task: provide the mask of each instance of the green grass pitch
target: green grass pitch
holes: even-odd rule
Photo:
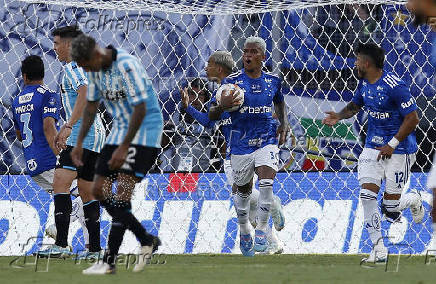
[[[150,264],[142,273],[134,273],[122,263],[117,265],[117,271],[116,275],[86,276],[81,274],[82,269],[87,268],[89,263],[75,263],[72,259],[63,260],[51,259],[47,267],[47,260],[42,259],[38,263],[38,267],[34,265],[34,258],[28,258],[25,266],[22,258],[17,260],[13,257],[0,257],[0,282],[5,284],[22,283],[109,283],[125,284],[134,283],[272,283],[371,283],[436,283],[436,261],[426,265],[426,256],[402,256],[398,259],[397,255],[391,256],[387,265],[380,265],[365,267],[359,265],[362,256],[354,255],[277,255],[271,256],[257,255],[251,259],[238,255],[161,255],[158,262],[166,264]],[[42,272],[48,268],[48,272]]]

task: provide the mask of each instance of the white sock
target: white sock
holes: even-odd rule
[[[89,244],[89,236],[85,221],[84,213],[83,208],[83,203],[81,198],[79,197],[78,197],[73,200],[72,201],[72,213],[70,217],[70,223],[74,223],[77,219],[81,225],[83,233],[85,244],[85,246]]]
[[[378,244],[383,244],[382,236],[381,231],[381,219],[378,207],[377,198],[377,194],[367,189],[361,189],[360,196],[364,212],[364,225],[367,229],[371,240],[373,245],[374,246]]]
[[[383,205],[384,209],[388,212],[383,212],[386,218],[389,222],[392,222],[400,220],[401,215],[401,211],[399,209],[400,200],[388,200],[384,198],[383,199]]]
[[[245,235],[250,233],[250,227],[248,221],[248,214],[250,199],[250,195],[247,195],[238,191],[237,192],[237,193],[233,195],[234,199],[234,202],[237,214],[239,226],[240,226],[240,234]]]
[[[259,192],[256,188],[255,190],[254,186],[253,186],[251,195],[250,196],[249,219],[249,220],[252,225],[255,224],[256,224],[257,221],[256,221],[258,206]]]
[[[275,230],[274,230],[268,226],[268,229],[266,234],[268,242],[271,243],[278,243],[278,239],[276,235]]]
[[[402,194],[400,199],[399,210],[401,211],[406,209],[410,207],[418,202],[419,197],[417,194],[411,193],[405,193],[407,194]]]
[[[273,179],[260,179],[259,182],[259,195],[258,206],[257,221],[258,221],[256,229],[260,230],[265,232],[268,226],[268,222],[270,215],[270,211],[271,205],[273,201],[273,191],[272,193],[273,185]]]

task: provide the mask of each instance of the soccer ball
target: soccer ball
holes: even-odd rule
[[[239,99],[239,104],[230,108],[226,109],[224,109],[224,111],[231,112],[238,110],[241,105],[243,104],[244,100],[244,90],[239,87],[238,85],[234,84],[225,84],[221,86],[220,86],[216,93],[216,100],[218,104],[221,104],[221,100],[222,96],[226,96],[229,95],[231,90],[235,90],[234,96],[236,94],[238,101]]]

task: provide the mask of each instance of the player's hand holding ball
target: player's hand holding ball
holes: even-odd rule
[[[216,96],[216,100],[218,104],[222,107],[224,111],[231,112],[238,110],[243,103],[244,101],[244,90],[239,87],[238,85],[234,84],[223,84],[217,91]]]

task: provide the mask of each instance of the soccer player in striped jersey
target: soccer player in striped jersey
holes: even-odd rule
[[[181,90],[182,100],[182,105],[190,115],[205,127],[212,128],[217,124],[221,127],[221,131],[225,139],[226,145],[229,145],[229,140],[232,124],[229,112],[223,112],[219,121],[210,121],[208,114],[199,111],[189,104],[189,98],[186,90]],[[208,60],[208,63],[205,69],[209,81],[213,81],[220,85],[222,80],[226,77],[231,74],[234,64],[232,56],[229,52],[220,50],[212,53]],[[275,228],[278,232],[284,228],[285,220],[282,210],[281,200],[274,194],[271,209],[271,214]],[[277,237],[274,231],[268,229],[267,235],[268,243],[268,247],[265,253],[274,254],[279,254],[283,252],[283,246],[281,242]],[[252,191],[250,198],[249,220],[252,225],[256,227],[256,221],[259,193],[255,186],[254,181]],[[224,170],[228,183],[236,193],[236,186],[233,179],[230,156],[230,147],[226,147],[226,156],[224,160]],[[214,100],[212,98],[212,104],[215,105]],[[232,96],[226,96],[227,100]],[[233,103],[230,100],[229,104]],[[246,251],[242,250],[243,254]]]
[[[402,191],[410,176],[410,169],[414,162],[417,145],[414,131],[419,122],[416,103],[405,83],[394,74],[383,70],[384,62],[384,50],[375,44],[374,43],[360,44],[356,51],[356,66],[359,82],[357,90],[351,102],[338,113],[331,111],[326,112],[327,116],[322,120],[325,125],[332,126],[341,120],[349,118],[357,114],[363,107],[368,113],[368,129],[364,149],[360,155],[358,163],[358,177],[361,188],[360,197],[364,212],[364,226],[368,231],[373,247],[369,257],[362,260],[364,262],[385,262],[387,258],[387,252],[381,232],[381,220],[378,209],[377,196],[383,179],[385,182],[385,189],[381,209],[387,221],[395,222],[400,219],[402,210],[410,206],[414,222],[421,223],[424,216],[424,211],[420,194],[416,191],[402,195]]]
[[[283,94],[281,92],[281,79],[273,75],[262,71],[263,62],[266,58],[266,42],[260,37],[248,37],[245,42],[243,50],[243,59],[244,69],[225,78],[222,83],[237,84],[244,92],[244,103],[237,111],[230,112],[232,123],[232,129],[229,140],[233,177],[238,189],[235,198],[235,202],[240,230],[240,243],[243,254],[247,256],[253,256],[255,251],[263,252],[268,248],[267,238],[268,222],[273,201],[273,184],[278,168],[278,156],[279,150],[277,145],[285,142],[289,129]],[[259,193],[257,217],[257,222],[255,230],[255,240],[251,237],[248,215],[250,197],[254,173],[259,177]],[[213,120],[220,119],[223,109],[222,104],[209,109],[209,118]],[[272,115],[274,106],[280,125],[278,126]]]
[[[106,140],[105,144],[97,161],[93,192],[96,197],[106,209],[113,219],[108,242],[108,249],[105,254],[102,262],[98,262],[84,271],[83,274],[106,274],[115,272],[115,261],[126,229],[130,230],[135,234],[141,245],[139,259],[132,271],[138,272],[142,271],[147,261],[151,258],[153,253],[161,243],[158,237],[148,234],[144,228],[131,212],[131,197],[136,183],[140,182],[155,163],[159,152],[163,126],[163,119],[157,96],[153,90],[151,83],[139,59],[124,50],[109,46],[105,48],[98,45],[91,36],[81,35],[73,40],[71,52],[73,60],[88,73],[88,86],[87,103],[83,114],[81,127],[75,148],[72,152],[72,158],[76,165],[82,165],[82,155],[84,139],[94,120],[101,99],[103,100],[107,110],[113,117],[112,129]],[[117,194],[112,195],[112,185],[116,178]]]
[[[61,94],[66,117],[66,122],[60,130],[56,138],[56,146],[62,149],[56,169],[53,182],[55,210],[56,238],[55,245],[38,253],[41,255],[52,254],[66,250],[72,205],[69,188],[76,177],[80,197],[83,202],[83,210],[89,237],[89,251],[80,251],[78,257],[96,257],[100,252],[100,208],[99,203],[94,197],[92,193],[93,178],[96,160],[105,140],[105,129],[99,116],[94,122],[83,143],[84,150],[83,155],[83,166],[77,168],[73,163],[70,154],[77,140],[81,122],[80,118],[86,103],[87,81],[84,71],[71,59],[70,51],[72,39],[83,33],[75,26],[66,26],[54,30],[52,34],[54,38],[54,50],[60,62],[65,62],[64,73],[61,83]]]

